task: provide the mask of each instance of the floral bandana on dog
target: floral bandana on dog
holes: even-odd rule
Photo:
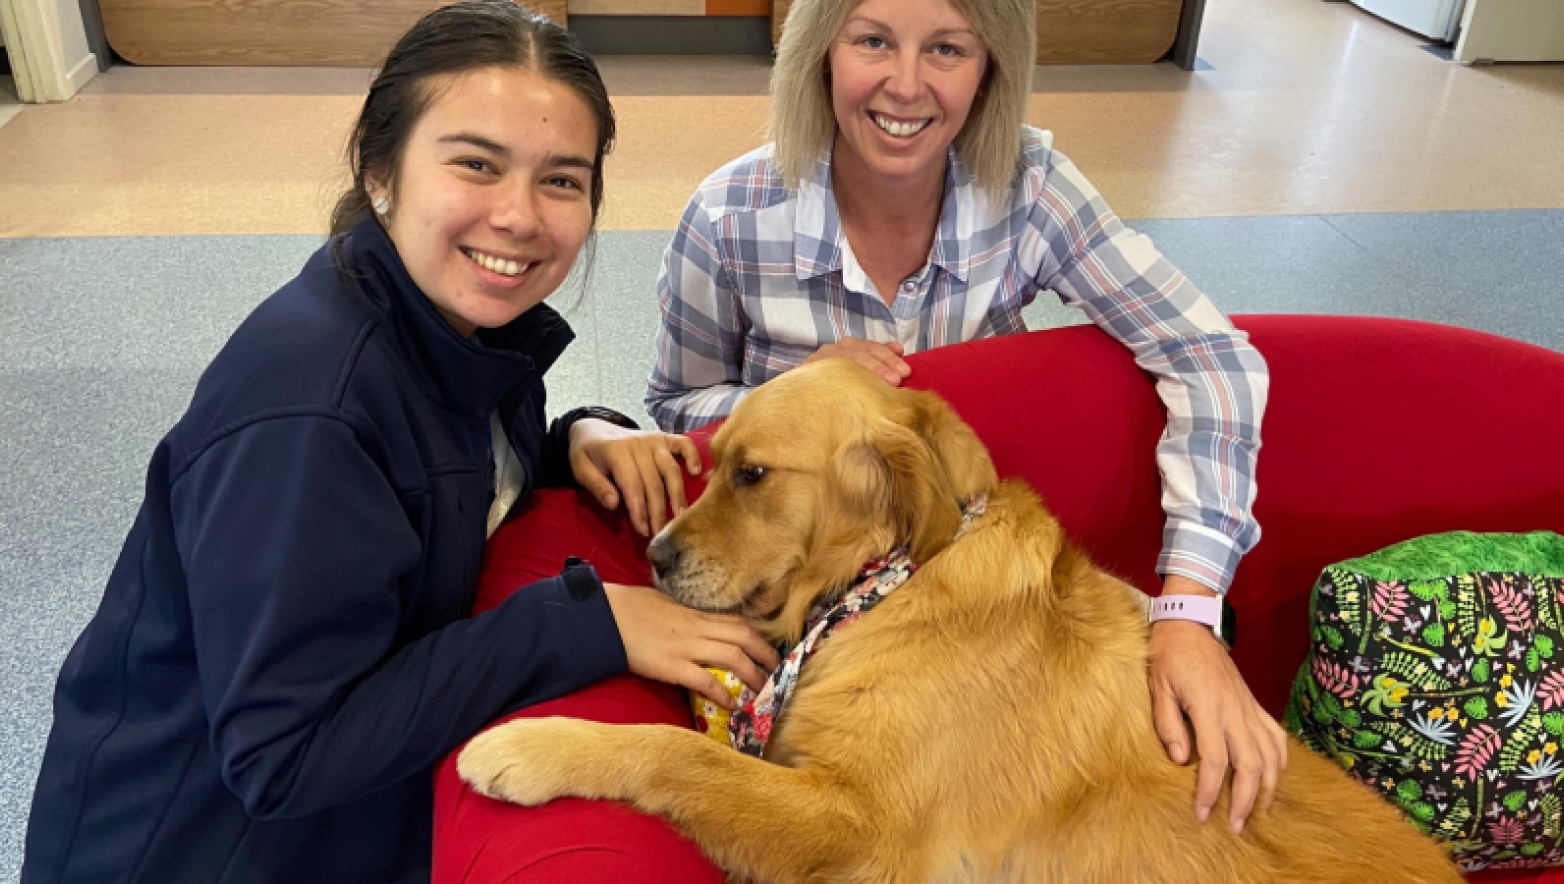
[[[911,561],[908,547],[901,547],[865,564],[855,582],[829,605],[817,605],[808,616],[801,639],[789,652],[758,695],[746,686],[738,697],[740,708],[733,712],[728,722],[728,733],[733,746],[740,751],[758,758],[762,756],[773,726],[795,688],[803,665],[819,648],[832,632],[853,622],[911,577],[920,566]],[[986,512],[987,495],[980,495],[962,507],[963,518],[956,537],[960,537],[975,519]]]

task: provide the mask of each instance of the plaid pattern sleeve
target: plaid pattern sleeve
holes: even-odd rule
[[[1240,559],[1259,540],[1259,527],[1252,515],[1256,455],[1260,445],[1260,424],[1268,393],[1269,371],[1261,355],[1200,290],[1159,254],[1149,239],[1125,227],[1072,162],[1053,152],[1030,218],[1035,252],[1040,255],[1038,281],[1068,304],[1083,309],[1097,326],[1128,347],[1140,368],[1155,376],[1157,392],[1168,410],[1168,423],[1156,454],[1163,482],[1163,506],[1168,516],[1158,573],[1184,575],[1225,593]]]
[[[690,201],[664,257],[658,284],[660,322],[656,338],[657,356],[645,399],[649,414],[664,431],[683,433],[727,415],[748,390],[741,380],[744,315],[718,251],[719,247],[701,190]]]

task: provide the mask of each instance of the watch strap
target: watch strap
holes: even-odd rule
[[[1218,629],[1222,624],[1222,610],[1224,602],[1221,598],[1182,594],[1167,594],[1153,600],[1150,615],[1150,622],[1173,619],[1180,620],[1191,620]]]

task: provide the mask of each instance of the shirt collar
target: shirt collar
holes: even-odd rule
[[[419,377],[444,405],[463,413],[485,416],[495,411],[502,399],[514,401],[530,392],[573,339],[574,333],[556,311],[541,302],[504,327],[480,330],[472,339],[461,336],[441,315],[409,275],[391,239],[372,216],[356,224],[342,244],[357,287],[388,320],[398,343]]]
[[[831,168],[833,141],[817,160],[812,175],[800,185],[796,199],[794,242],[794,262],[796,277],[801,281],[841,271],[843,267],[843,234],[832,182]],[[952,146],[948,150],[944,194],[931,256],[932,263],[966,283],[970,262],[970,249],[978,208],[973,177]]]

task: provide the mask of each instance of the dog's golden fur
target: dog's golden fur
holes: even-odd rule
[[[1154,729],[1148,688],[1145,598],[1077,553],[1034,493],[1019,482],[999,482],[984,447],[936,396],[891,388],[851,362],[829,360],[788,373],[751,394],[713,440],[714,474],[706,494],[657,539],[680,553],[659,582],[680,601],[710,610],[740,609],[774,638],[794,640],[813,602],[847,583],[866,559],[907,542],[924,568],[871,612],[829,640],[807,667],[761,762],[679,727],[603,725],[566,719],[519,720],[478,736],[459,757],[460,774],[483,793],[528,805],[566,795],[621,800],[668,819],[726,870],[741,878],[780,882],[1353,882],[1460,882],[1444,852],[1374,794],[1294,742],[1272,808],[1254,815],[1240,836],[1228,829],[1225,795],[1204,825],[1194,817],[1195,767],[1171,764]],[[958,539],[959,500],[989,492],[989,511]]]

